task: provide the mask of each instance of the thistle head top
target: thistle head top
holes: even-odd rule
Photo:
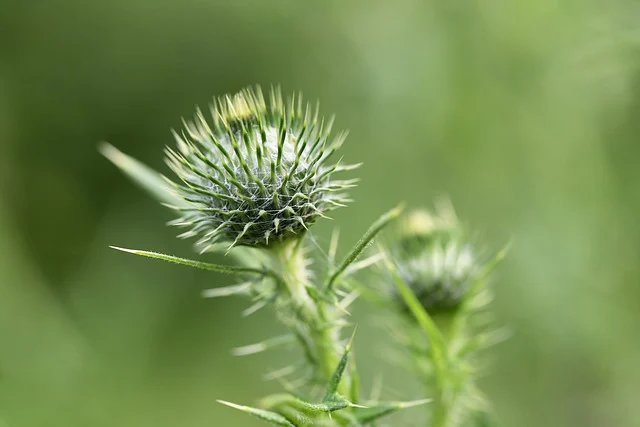
[[[393,237],[388,242],[388,249],[396,269],[404,282],[411,288],[425,309],[431,313],[455,308],[459,305],[479,271],[479,261],[476,251],[462,226],[457,219],[452,208],[448,206],[439,210],[435,214],[424,210],[416,211],[404,218]]]
[[[228,95],[215,99],[211,107],[211,120],[206,119],[201,111],[197,111],[193,121],[184,123],[182,133],[174,132],[178,150],[166,148],[167,163],[180,180],[174,186],[176,193],[187,202],[187,207],[170,206],[182,215],[171,224],[189,228],[181,237],[199,237],[198,245],[205,250],[218,243],[249,246],[266,246],[303,234],[309,225],[327,212],[348,202],[344,190],[355,185],[355,180],[333,180],[334,173],[353,169],[357,166],[329,162],[330,158],[343,142],[347,133],[331,138],[332,120],[320,119],[318,108],[303,102],[300,94],[284,100],[279,90],[271,90],[268,103],[264,98],[262,90],[247,88],[232,96]]]

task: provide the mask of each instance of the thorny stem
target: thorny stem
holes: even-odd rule
[[[438,390],[438,397],[434,401],[433,416],[431,422],[431,426],[436,427],[447,427],[449,423],[449,419],[450,409],[451,409],[445,400],[444,394],[444,390]]]
[[[451,352],[447,352],[446,365],[442,373],[442,378],[436,378],[436,395],[434,400],[431,424],[432,427],[448,427],[451,421],[451,413],[455,410],[464,388],[468,385],[471,375],[463,370],[457,368],[460,362],[451,359]],[[449,332],[446,336],[447,343],[467,341],[472,338],[464,336],[468,333],[466,329],[469,318],[470,307],[474,296],[478,293],[488,275],[505,257],[510,245],[508,244],[496,255],[492,261],[485,266],[478,276],[468,292],[470,296],[466,298],[458,309],[456,316],[445,325],[440,325]],[[492,418],[485,414],[488,421]]]
[[[451,376],[455,375],[452,370],[448,361],[437,373],[425,370],[423,366],[432,363],[432,358],[429,352],[419,348],[414,348],[412,358],[413,368],[422,380],[425,387],[426,394],[432,398],[432,402],[428,405],[429,421],[427,425],[430,427],[448,427],[450,422],[450,415],[455,406],[456,394],[453,389]]]
[[[449,332],[444,335],[448,350],[440,379],[436,377],[436,387],[432,411],[432,416],[430,427],[449,427],[451,420],[451,415],[455,411],[460,396],[469,379],[469,375],[459,368],[459,362],[452,358],[452,352],[449,344],[463,339],[463,335],[467,332],[462,328],[453,326],[460,326],[459,318],[463,316],[456,316],[453,320],[446,318],[440,319],[439,329]]]
[[[273,248],[272,253],[273,267],[278,273],[284,289],[287,294],[285,298],[281,298],[283,305],[287,305],[290,310],[283,310],[279,315],[284,316],[283,320],[286,325],[293,329],[298,341],[302,346],[305,354],[314,371],[314,383],[324,386],[328,383],[339,362],[343,350],[340,346],[340,322],[336,321],[336,311],[329,302],[318,295],[309,292],[312,287],[310,273],[308,266],[310,262],[301,246],[301,239],[283,243]],[[350,377],[346,371],[338,387],[339,394],[350,397]]]

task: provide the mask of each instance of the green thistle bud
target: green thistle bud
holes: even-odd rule
[[[475,250],[457,219],[452,209],[435,215],[425,211],[417,211],[407,216],[399,226],[395,236],[389,248],[392,260],[401,278],[412,290],[425,309],[432,313],[450,310],[458,306],[464,298],[466,292],[479,272],[478,258]]]
[[[312,108],[295,95],[285,102],[279,90],[272,90],[268,105],[260,89],[248,88],[233,96],[225,96],[215,99],[211,107],[212,120],[208,122],[199,110],[193,122],[185,122],[183,133],[174,132],[178,150],[166,149],[167,163],[180,180],[180,184],[174,184],[177,194],[187,202],[187,207],[169,206],[182,214],[170,224],[190,228],[181,237],[199,236],[198,245],[206,250],[218,243],[230,243],[230,248],[237,245],[252,246],[266,246],[303,234],[309,225],[327,212],[348,202],[343,190],[354,186],[356,180],[332,180],[334,173],[353,169],[359,165],[330,164],[329,159],[342,144],[346,136],[345,131],[335,138],[330,137],[332,121],[319,118],[318,107]]]

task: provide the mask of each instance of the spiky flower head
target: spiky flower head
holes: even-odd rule
[[[432,313],[453,309],[460,304],[473,281],[479,272],[479,261],[477,253],[464,229],[457,219],[451,206],[441,206],[436,215],[423,209],[407,215],[399,225],[392,239],[389,239],[389,251],[395,267],[403,281],[410,287],[425,309]]]
[[[170,206],[182,215],[171,224],[190,228],[181,237],[199,236],[198,245],[205,250],[218,243],[228,243],[230,248],[237,245],[252,246],[267,246],[302,234],[310,224],[327,212],[348,202],[344,190],[354,185],[356,180],[333,180],[334,173],[353,169],[359,165],[342,165],[328,161],[345,140],[346,131],[334,138],[330,137],[333,119],[320,118],[317,104],[314,109],[297,94],[285,101],[278,89],[272,89],[267,103],[260,88],[247,88],[232,96],[228,95],[213,99],[210,121],[198,110],[193,121],[184,123],[182,133],[174,132],[178,150],[166,149],[167,163],[181,181],[175,185],[176,192],[188,203],[187,207]]]

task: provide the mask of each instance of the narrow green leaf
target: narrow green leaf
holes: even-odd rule
[[[311,403],[290,394],[274,394],[262,399],[261,406],[274,410],[281,411],[285,408],[290,408],[303,415],[310,417],[316,417],[323,414],[326,414],[350,407],[356,406],[345,399],[334,395],[333,399],[319,403]]]
[[[240,274],[244,273],[265,275],[269,275],[268,271],[250,267],[244,267],[221,265],[202,262],[173,256],[164,254],[140,250],[128,249],[114,246],[110,246],[110,248],[137,255],[165,261],[205,270],[228,274]]]
[[[274,425],[290,427],[297,427],[283,416],[277,413],[260,409],[236,404],[222,400],[217,400],[217,402],[249,414],[268,422]]]
[[[355,409],[355,415],[360,422],[364,424],[370,423],[380,418],[398,411],[404,409],[426,404],[432,400],[430,399],[419,400],[406,402],[396,402],[380,403],[368,408],[359,408]]]
[[[349,354],[355,335],[355,329],[335,370],[333,373],[326,390],[323,400],[323,402],[327,402],[335,400],[337,394],[336,392],[341,380],[348,361]]]
[[[101,153],[124,173],[128,177],[153,196],[163,202],[179,207],[186,207],[190,206],[185,200],[177,195],[164,177],[159,173],[133,158],[123,153],[107,142],[102,142],[98,148]]]
[[[331,291],[337,280],[340,276],[359,256],[376,235],[386,226],[400,215],[403,209],[403,206],[398,206],[382,215],[378,220],[374,222],[352,249],[328,280],[326,287],[327,291]]]
[[[290,404],[290,406],[309,415],[314,415],[325,414],[336,411],[346,408],[350,406],[350,402],[345,399],[336,399],[317,404],[309,402],[299,399],[294,399]]]
[[[350,368],[351,386],[350,391],[350,395],[349,397],[352,402],[360,402],[360,389],[361,387],[359,374],[356,365],[356,360],[355,362],[356,357],[352,357]]]
[[[433,320],[421,304],[413,292],[400,276],[397,271],[395,266],[386,255],[385,260],[387,267],[393,278],[396,286],[402,298],[423,331],[429,340],[434,371],[436,381],[442,384],[446,377],[447,361],[447,347],[443,336]]]

